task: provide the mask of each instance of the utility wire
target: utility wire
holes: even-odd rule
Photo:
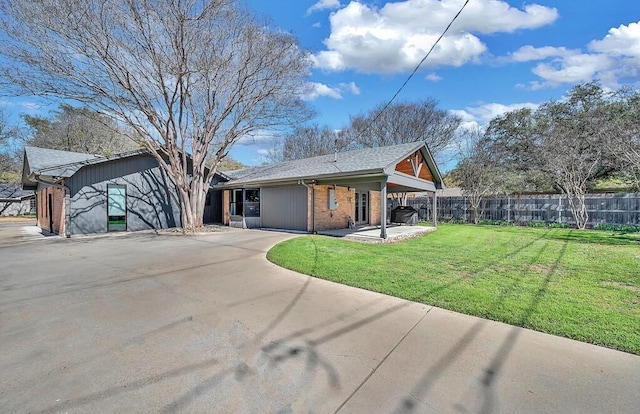
[[[371,125],[374,124],[381,115],[391,104],[405,87],[412,78],[417,72],[421,66],[430,55],[440,41],[448,31],[452,25],[456,20],[468,4],[470,0],[466,0],[465,2],[457,13],[449,23],[445,29],[418,64],[389,101],[385,105],[378,113],[361,134],[364,135],[365,132],[367,132]]]

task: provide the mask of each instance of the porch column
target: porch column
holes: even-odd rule
[[[386,224],[387,208],[387,177],[384,177],[381,182],[380,195],[380,200],[381,206],[380,210],[381,218],[381,231],[380,236],[383,240],[387,238]]]
[[[433,194],[433,215],[432,213],[433,219],[433,226],[436,227],[437,227],[437,191],[434,191]]]

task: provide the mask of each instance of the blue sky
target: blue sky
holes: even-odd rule
[[[471,0],[447,35],[398,97],[398,101],[414,101],[435,97],[442,109],[452,111],[463,118],[465,126],[485,125],[492,118],[506,111],[525,106],[533,107],[551,99],[559,99],[576,83],[599,79],[603,86],[614,89],[624,85],[640,88],[640,0]],[[311,122],[339,129],[347,125],[350,116],[365,112],[390,99],[463,4],[465,0],[359,0],[244,0],[250,11],[269,20],[272,28],[293,33],[314,64],[308,80],[314,93],[304,97],[318,115]],[[240,140],[231,151],[232,156],[248,165],[260,165],[266,152],[273,147],[272,134],[265,130],[258,140]],[[0,98],[0,106],[10,118],[17,119],[24,113],[46,115],[54,106],[43,106],[42,101],[31,98]]]
[[[397,99],[401,101],[414,101],[430,97],[437,99],[442,109],[453,111],[462,117],[466,125],[483,125],[496,115],[524,106],[534,106],[552,99],[559,99],[576,83],[599,79],[604,87],[615,88],[625,85],[640,88],[640,2],[636,0],[565,0],[505,1],[471,0],[447,35]],[[312,122],[338,129],[348,124],[350,115],[366,112],[373,107],[390,99],[462,5],[464,0],[347,1],[343,0],[246,0],[248,7],[258,15],[268,17],[273,27],[292,33],[299,39],[301,47],[311,54],[314,65],[309,81],[313,83],[315,94],[305,98],[318,114]],[[232,156],[247,164],[261,163],[260,155],[271,147],[266,134],[261,142],[243,141],[232,150]]]

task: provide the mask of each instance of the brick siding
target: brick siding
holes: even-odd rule
[[[314,185],[315,197],[315,230],[319,231],[331,229],[347,228],[349,219],[353,220],[355,213],[354,203],[355,189],[351,188],[336,186],[336,197],[339,207],[335,210],[330,210],[328,205],[329,189],[334,187],[327,185]]]
[[[52,233],[65,234],[65,191],[60,188],[50,186],[37,191],[38,206],[37,217],[37,226]],[[49,213],[49,195],[52,195],[52,205],[53,211]],[[50,219],[49,214],[51,214],[53,221],[53,228],[50,227]]]

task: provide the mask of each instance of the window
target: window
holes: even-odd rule
[[[233,217],[233,215],[243,215],[243,190],[231,190],[230,195],[230,213]]]
[[[108,224],[107,231],[126,231],[127,227],[126,220],[126,186],[122,185],[115,185],[109,184],[107,187],[108,198],[107,196]]]
[[[260,217],[260,189],[246,189],[245,192],[245,202],[244,209],[245,217]]]

